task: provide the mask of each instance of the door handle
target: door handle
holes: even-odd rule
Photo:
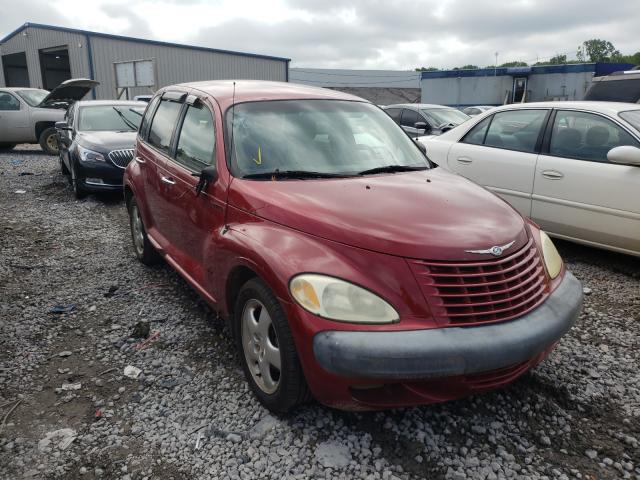
[[[172,179],[167,177],[161,177],[161,181],[164,183],[171,185],[174,185],[175,183],[176,182]]]
[[[545,170],[541,172],[542,176],[548,179],[554,180],[558,180],[563,178],[564,176],[561,172],[553,170]]]
[[[135,160],[136,162],[140,164],[145,164],[146,162],[145,160],[137,156],[136,155]]]
[[[469,157],[463,156],[461,156],[457,158],[457,160],[459,163],[468,164],[472,163],[473,160]]]

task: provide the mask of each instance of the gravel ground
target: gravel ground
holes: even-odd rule
[[[546,362],[507,389],[446,404],[374,413],[346,413],[311,404],[286,417],[272,417],[249,393],[227,330],[184,281],[168,267],[146,268],[135,260],[130,240],[127,216],[119,197],[92,197],[76,202],[55,160],[28,146],[0,156],[0,451],[0,478],[147,478],[400,479],[529,478],[640,479],[640,376],[638,369],[640,327],[640,260],[564,243],[558,245],[569,266],[585,286],[585,309],[576,326]],[[150,341],[132,337],[137,326],[150,326]],[[128,378],[123,372],[128,365],[141,369],[138,379]],[[75,307],[68,313],[49,313],[53,306]]]

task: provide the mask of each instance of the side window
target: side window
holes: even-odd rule
[[[148,139],[148,143],[162,151],[168,153],[170,149],[173,131],[181,109],[183,104],[177,102],[166,100],[162,100],[153,118],[150,129]]]
[[[551,135],[549,150],[549,155],[601,162],[607,162],[607,152],[617,146],[629,145],[639,147],[640,145],[629,133],[611,121],[601,116],[589,113],[573,111],[557,111]]]
[[[492,117],[487,117],[476,125],[465,135],[461,141],[463,143],[478,145],[482,145],[484,141],[486,133],[488,127]]]
[[[421,119],[417,112],[408,109],[404,109],[402,113],[401,125],[404,126],[414,128],[416,122],[425,121]]]
[[[500,112],[495,114],[485,137],[484,145],[518,151],[533,153],[545,118],[548,112],[547,110],[530,110],[517,110]]]
[[[400,119],[402,111],[402,109],[394,108],[390,108],[392,109],[386,109],[385,112],[398,124],[400,124]]]
[[[212,115],[209,109],[201,105],[199,106],[189,106],[186,112],[180,133],[177,148],[175,160],[179,163],[194,171],[199,171],[208,166],[214,165],[215,137],[215,129]]]
[[[151,119],[160,100],[160,96],[156,96],[151,102],[148,106],[142,119],[139,131],[142,138],[146,140],[149,126]]]
[[[20,104],[18,100],[12,95],[8,93],[4,92],[0,92],[0,111],[16,111],[20,110]]]

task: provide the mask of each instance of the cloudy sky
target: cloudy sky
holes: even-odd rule
[[[292,67],[411,69],[420,66],[453,67],[471,63],[482,66],[493,65],[495,51],[499,52],[499,63],[516,60],[529,61],[548,58],[557,53],[567,53],[571,58],[582,41],[592,38],[602,38],[610,41],[624,54],[639,52],[640,0],[634,0],[457,0],[163,0],[159,1],[141,0],[0,0],[0,37],[28,21],[168,41],[281,56],[292,58]]]

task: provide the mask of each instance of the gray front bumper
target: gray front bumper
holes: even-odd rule
[[[332,373],[347,377],[390,379],[423,379],[470,374],[495,370],[527,361],[551,346],[571,328],[580,313],[583,296],[581,284],[568,270],[562,282],[543,304],[524,316],[507,322],[473,327],[452,327],[423,330],[386,332],[356,331],[326,331],[316,334],[313,343],[315,357],[321,366]]]

